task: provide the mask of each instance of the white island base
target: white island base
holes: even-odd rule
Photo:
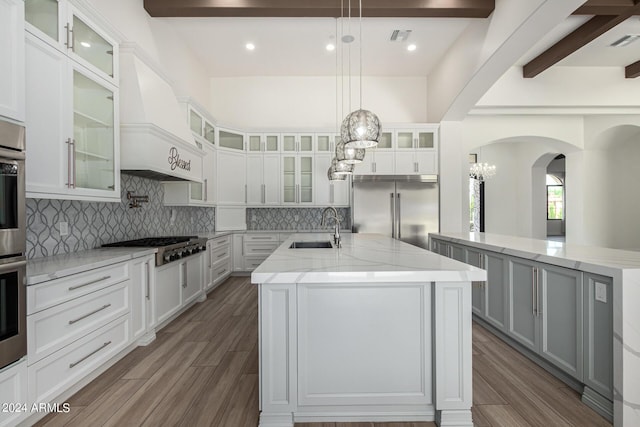
[[[442,426],[472,426],[471,407],[472,403],[471,280],[486,280],[484,271],[382,236],[353,234],[345,237],[342,249],[287,249],[292,240],[313,240],[318,238],[296,235],[286,242],[252,274],[252,281],[259,286],[261,426],[293,426],[295,422],[435,421]]]

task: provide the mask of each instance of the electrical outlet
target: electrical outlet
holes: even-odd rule
[[[58,224],[59,228],[60,236],[65,236],[69,234],[68,222],[61,222]]]
[[[595,282],[595,300],[598,301],[605,303],[607,302],[607,293],[606,284],[598,282]]]

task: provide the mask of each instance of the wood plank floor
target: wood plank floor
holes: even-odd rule
[[[257,427],[258,415],[257,288],[249,283],[249,277],[232,277],[211,293],[205,302],[197,304],[160,331],[152,344],[136,349],[68,400],[71,412],[47,415],[36,426],[194,426]],[[480,326],[473,325],[473,360],[474,424],[479,427],[518,426],[611,426],[605,420],[580,402],[579,395],[542,369],[535,365]],[[303,423],[295,427],[432,427],[435,423]]]

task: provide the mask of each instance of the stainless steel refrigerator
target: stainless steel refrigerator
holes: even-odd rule
[[[358,233],[376,233],[383,234],[426,249],[428,248],[428,232],[439,232],[439,192],[437,175],[378,176],[374,175],[360,175],[353,177],[352,206],[352,231]]]

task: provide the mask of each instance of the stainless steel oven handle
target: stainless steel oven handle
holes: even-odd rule
[[[98,279],[93,280],[80,285],[72,286],[67,289],[70,291],[75,290],[93,284],[106,280],[111,278],[110,274],[109,276],[105,276]]]
[[[2,148],[0,148],[0,158],[4,160],[10,160],[21,161],[25,160],[26,156],[23,152],[15,151]]]
[[[26,261],[16,261],[18,262],[13,262],[5,264],[0,264],[0,271],[15,270],[22,267],[26,266]]]
[[[83,357],[75,362],[69,364],[69,368],[72,368],[79,364],[90,357],[103,349],[112,343],[112,341],[109,341],[105,343],[100,347]]]
[[[111,306],[110,302],[109,304],[106,304],[99,308],[82,316],[72,320],[69,320],[68,323],[70,325],[77,323],[77,322],[93,315],[97,313],[110,307]]]

